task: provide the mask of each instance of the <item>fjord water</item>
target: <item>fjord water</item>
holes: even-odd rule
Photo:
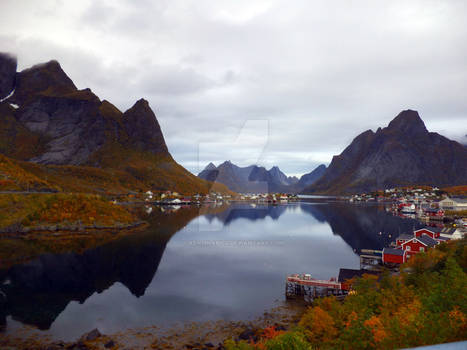
[[[398,234],[419,225],[416,221],[394,217],[379,206],[319,201],[295,203],[275,206],[242,204],[207,208],[182,208],[172,211],[155,207],[146,219],[150,224],[147,230],[81,253],[50,254],[0,272],[0,288],[6,296],[6,302],[0,305],[0,323],[4,324],[3,331],[14,334],[23,325],[31,325],[55,338],[72,340],[95,327],[107,334],[126,329],[153,325],[166,326],[175,322],[217,320],[246,320],[259,316],[268,309],[284,302],[284,278],[289,273],[311,273],[313,277],[326,279],[337,276],[340,268],[359,268],[359,249],[380,249],[387,244]]]

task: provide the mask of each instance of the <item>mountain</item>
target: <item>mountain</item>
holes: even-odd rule
[[[17,61],[13,56],[6,54],[0,54],[0,100],[4,99],[14,88],[16,77]]]
[[[298,178],[295,176],[290,176],[287,178],[289,183],[292,185],[293,185],[299,182],[299,178]]]
[[[271,177],[271,181],[272,179],[275,183],[279,183],[283,185],[290,185],[290,181],[288,177],[276,166],[273,166],[268,172]]]
[[[395,117],[388,126],[375,132],[368,130],[357,136],[347,148],[339,155],[334,157],[321,179],[305,189],[304,193],[336,194],[351,193],[409,185],[434,185],[439,187],[443,186],[462,185],[467,184],[467,149],[460,144],[436,133],[427,130],[417,111],[405,110]]]
[[[311,185],[321,178],[324,174],[326,170],[326,165],[322,164],[309,173],[302,175],[297,184],[297,187],[301,188],[301,190]]]
[[[244,167],[239,167],[228,160],[217,167],[211,162],[197,175],[204,180],[225,184],[231,190],[242,193],[262,193],[271,192],[298,193],[319,179],[324,173],[327,167],[323,164],[319,166],[311,172],[303,175],[299,180],[296,176],[288,176],[281,171],[279,167],[275,166],[268,170],[263,167],[255,165]]]
[[[288,192],[290,185],[296,182],[296,178],[287,177],[276,165],[269,170],[262,167],[255,165],[244,167],[239,167],[228,160],[217,167],[212,163],[209,163],[204,170],[197,175],[205,180],[223,184],[233,191],[238,192],[245,193]]]
[[[147,100],[140,99],[129,109],[123,113],[111,103],[105,100],[101,101],[90,89],[79,90],[55,60],[34,66],[16,73],[16,59],[7,54],[0,54],[0,96],[12,95],[0,101],[0,152],[6,156],[24,162],[19,164],[36,173],[47,177],[59,174],[73,182],[74,175],[78,176],[77,182],[89,177],[91,188],[97,171],[98,177],[107,178],[106,183],[119,182],[123,190],[133,190],[149,188],[156,190],[173,190],[184,193],[206,193],[213,185],[198,178],[176,163],[169,152],[159,124]],[[226,187],[218,186],[218,190],[227,191]],[[104,186],[99,192],[108,189]]]

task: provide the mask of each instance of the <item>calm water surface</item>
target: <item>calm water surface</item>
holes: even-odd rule
[[[96,327],[106,334],[124,329],[154,325],[167,325],[174,322],[216,320],[243,320],[256,317],[284,300],[284,278],[288,273],[305,272],[319,278],[337,277],[340,268],[359,268],[358,251],[363,248],[379,249],[390,242],[397,234],[419,226],[417,222],[392,216],[376,205],[354,205],[343,203],[317,203],[304,202],[277,206],[236,204],[227,207],[203,208],[182,208],[171,213],[155,208],[147,218],[151,226],[145,231],[79,254],[45,255],[34,261],[0,272],[0,288],[7,296],[6,303],[0,305],[0,320],[4,332],[15,333],[23,325],[30,325],[59,339],[73,339]]]

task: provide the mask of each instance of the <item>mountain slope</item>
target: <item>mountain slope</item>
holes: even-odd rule
[[[309,173],[302,175],[299,180],[296,187],[300,188],[300,191],[316,182],[318,180],[323,176],[326,170],[326,165],[322,164]]]
[[[238,192],[252,192],[256,189],[254,184],[250,183],[248,177],[255,166],[239,167],[229,161],[227,161],[216,167],[211,162],[203,171],[198,174],[198,177],[205,180],[223,184],[233,191]]]
[[[436,133],[428,132],[423,122],[416,111],[410,110],[404,110],[384,128],[380,128],[375,132],[368,130],[356,137],[348,147],[338,156],[334,156],[330,165],[321,179],[303,191],[305,193],[320,193],[331,194],[352,193],[404,185],[421,184],[444,186],[467,184],[467,149],[458,143]]]
[[[102,101],[89,89],[78,90],[72,81],[62,69],[56,60],[34,66],[17,73],[11,67],[11,56],[0,53],[0,74],[6,76],[8,81],[14,80],[14,94],[0,103],[0,152],[13,159],[51,166],[49,167],[31,167],[39,173],[39,168],[46,173],[53,167],[63,170],[60,166],[79,166],[88,169],[95,167],[103,169],[113,169],[123,172],[129,177],[128,186],[138,184],[158,190],[173,190],[184,193],[206,193],[212,185],[196,177],[174,161],[169,152],[157,120],[147,101],[140,99],[130,109],[123,113],[108,101]],[[2,89],[6,92],[9,88],[2,81]],[[216,186],[218,190],[227,191],[226,187]]]

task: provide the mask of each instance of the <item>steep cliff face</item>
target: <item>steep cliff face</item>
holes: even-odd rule
[[[416,184],[426,184],[440,186],[460,185],[467,183],[467,149],[458,143],[433,132],[429,132],[417,112],[412,110],[404,110],[385,128],[380,128],[375,132],[368,130],[356,137],[350,145],[339,155],[334,157],[330,165],[320,180],[303,191],[306,193],[351,193],[392,187]]]
[[[147,100],[141,99],[124,113],[106,100],[102,101],[89,89],[78,90],[73,82],[62,69],[57,60],[40,64],[16,73],[16,59],[3,53],[0,57],[0,91],[2,95],[15,91],[12,95],[0,102],[0,152],[13,159],[48,165],[65,165],[98,167],[107,169],[112,168],[124,171],[133,179],[129,183],[141,182],[158,189],[173,189],[184,193],[208,191],[211,185],[190,173],[174,161],[168,150],[159,124]]]
[[[14,88],[16,77],[17,60],[11,55],[4,53],[0,53],[0,100],[8,96],[9,94]]]
[[[129,138],[129,144],[135,148],[142,151],[148,151],[154,153],[168,154],[168,150],[160,127],[155,115],[149,105],[148,100],[140,99],[128,110],[123,115],[123,124],[126,132]]]
[[[14,94],[7,100],[18,107],[14,114],[16,119],[30,131],[43,136],[48,139],[45,152],[40,152],[29,160],[42,164],[100,165],[93,155],[103,146],[108,143],[119,144],[125,148],[129,147],[139,151],[146,151],[151,153],[168,155],[168,150],[158,122],[147,101],[143,99],[137,101],[133,107],[122,113],[108,101],[101,101],[90,89],[78,90],[71,80],[63,71],[57,61],[51,61],[25,70],[18,74]]]

